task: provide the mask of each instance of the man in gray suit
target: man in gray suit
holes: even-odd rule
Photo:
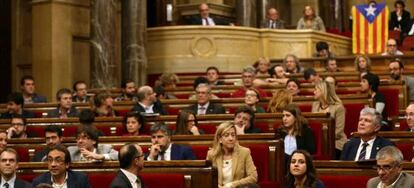
[[[377,170],[379,177],[371,178],[367,184],[367,188],[388,187],[399,188],[414,187],[414,176],[404,172],[401,172],[402,170],[401,162],[403,161],[403,156],[400,150],[394,146],[386,146],[381,149],[376,155],[377,165]]]
[[[284,29],[284,21],[279,18],[279,13],[277,9],[273,8],[269,8],[267,12],[267,14],[266,19],[262,21],[261,26],[261,28],[278,29]]]
[[[77,146],[72,146],[68,147],[72,161],[91,161],[96,160],[100,161],[107,160],[118,160],[118,152],[113,149],[112,145],[104,144],[98,145],[98,131],[96,128],[89,126],[82,126],[78,128],[76,138]]]

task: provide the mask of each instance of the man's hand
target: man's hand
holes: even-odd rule
[[[16,130],[13,126],[8,129],[7,130],[7,135],[8,139],[12,138],[16,133]]]
[[[93,152],[91,152],[88,150],[84,148],[80,148],[80,153],[88,160],[103,160],[106,158],[103,155],[97,154]]]
[[[160,152],[161,152],[161,148],[159,144],[153,144],[150,148],[150,153],[148,157],[152,160],[157,160],[157,157]]]

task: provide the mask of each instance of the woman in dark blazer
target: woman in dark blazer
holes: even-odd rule
[[[283,123],[281,127],[277,129],[276,134],[280,136],[284,141],[285,155],[290,156],[295,150],[300,149],[305,150],[312,154],[316,151],[315,140],[312,132],[308,125],[307,120],[301,116],[301,112],[299,108],[294,104],[289,104],[284,108],[283,113],[283,118],[282,116]]]

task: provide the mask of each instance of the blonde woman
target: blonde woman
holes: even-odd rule
[[[308,5],[307,7],[306,5],[303,11],[303,17],[298,21],[297,25],[297,29],[310,29],[320,31],[326,31],[323,20],[318,16],[317,16],[313,7]]]
[[[356,71],[360,72],[358,73],[363,73],[370,72],[371,68],[371,61],[369,57],[365,55],[360,55],[356,56],[354,63]]]
[[[257,171],[252,159],[249,148],[244,147],[239,145],[237,138],[235,126],[233,122],[224,122],[219,125],[216,131],[214,139],[212,148],[208,152],[207,156],[207,160],[212,161],[213,166],[218,169],[218,188],[232,188],[242,186],[240,185],[252,184],[256,183],[258,176]]]
[[[321,81],[315,85],[314,97],[317,101],[314,102],[312,106],[312,112],[319,112],[330,113],[331,117],[335,119],[335,141],[336,155],[336,159],[339,159],[342,150],[344,145],[347,141],[347,138],[344,132],[345,122],[345,109],[340,98],[336,95],[335,89],[332,85],[325,81]]]
[[[274,113],[281,113],[286,106],[291,103],[292,103],[293,98],[289,91],[285,89],[280,89],[273,93],[273,95],[270,101],[269,102],[267,112]]]

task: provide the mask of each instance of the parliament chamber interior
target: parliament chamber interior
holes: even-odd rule
[[[14,188],[27,187],[84,187],[103,188],[107,187],[188,188],[261,188],[325,187],[329,188],[356,187],[414,187],[414,28],[414,1],[402,0],[334,0],[128,0],[0,0],[0,76],[0,162],[1,188],[14,182]],[[56,153],[63,154],[63,158],[53,158]],[[17,179],[26,181],[27,186],[18,183]],[[120,175],[124,184],[117,182]],[[15,155],[14,162],[7,158]]]

